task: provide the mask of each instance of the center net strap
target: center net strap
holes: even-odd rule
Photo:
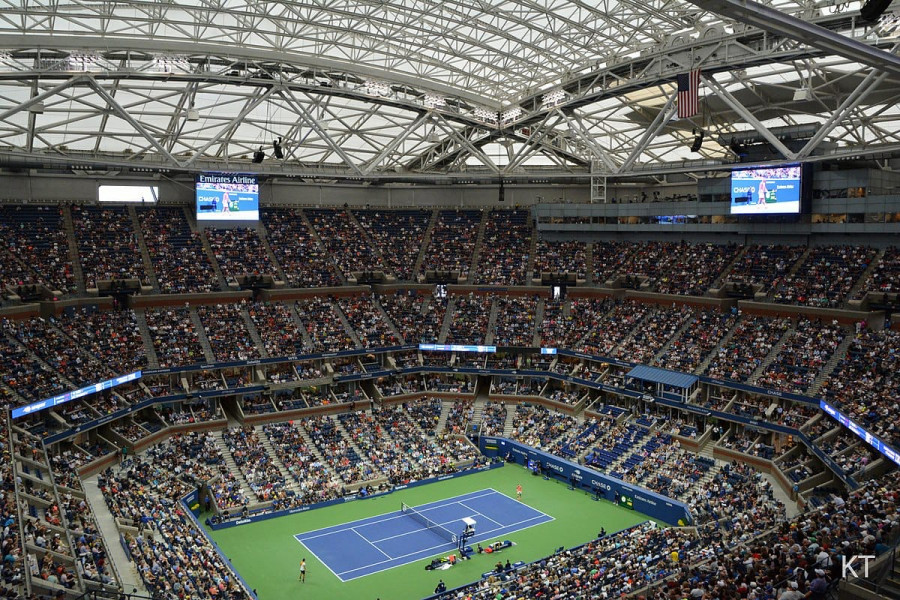
[[[439,535],[443,538],[452,543],[457,543],[457,536],[445,527],[435,522],[413,508],[401,502],[401,512],[406,515],[412,518],[424,526],[429,530]]]

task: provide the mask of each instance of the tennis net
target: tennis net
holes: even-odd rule
[[[401,501],[401,512],[417,521],[428,529],[439,535],[448,541],[456,544],[458,537],[445,527],[433,521],[411,507]]]

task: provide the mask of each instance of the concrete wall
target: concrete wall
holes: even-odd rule
[[[274,178],[261,183],[260,202],[265,205],[342,206],[346,204],[359,208],[368,205],[372,207],[512,207],[516,205],[529,205],[541,202],[563,202],[586,203],[590,202],[590,189],[588,185],[505,185],[505,202],[498,202],[499,188],[495,185],[456,185],[417,187],[399,184],[378,186],[309,184],[291,180]],[[142,185],[158,185],[161,204],[194,204],[194,182],[192,178],[167,179],[152,176],[144,180],[94,177],[7,175],[0,175],[0,200],[23,202],[96,202],[99,184]]]

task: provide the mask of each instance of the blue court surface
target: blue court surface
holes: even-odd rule
[[[293,536],[322,562],[340,581],[347,581],[451,551],[457,546],[400,511],[399,506],[397,511],[344,524],[298,534]],[[412,508],[457,535],[465,529],[462,518],[471,517],[477,522],[475,535],[467,543],[472,545],[489,540],[494,541],[504,535],[554,520],[552,517],[500,493],[492,489],[485,489]]]

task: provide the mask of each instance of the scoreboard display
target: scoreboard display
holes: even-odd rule
[[[254,175],[222,173],[202,173],[197,175],[195,188],[196,204],[196,217],[198,221],[259,221],[259,185],[258,178]]]
[[[799,214],[801,209],[801,164],[767,168],[754,168],[734,169],[731,174],[731,193],[730,214]]]

